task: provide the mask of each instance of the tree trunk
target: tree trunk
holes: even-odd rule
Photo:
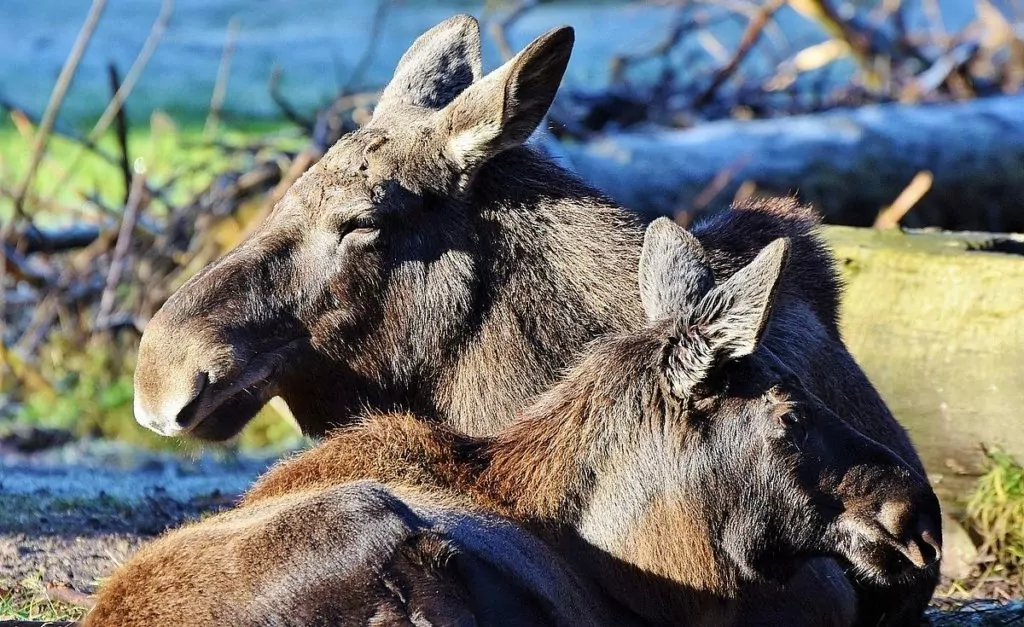
[[[786,194],[795,193],[822,209],[828,222],[858,226],[870,226],[881,208],[891,203],[918,172],[926,169],[934,174],[933,187],[905,218],[904,226],[938,226],[953,230],[1024,231],[1024,98],[1024,94],[949,104],[923,105],[881,105],[769,120],[712,122],[691,129],[613,134],[581,144],[566,144],[563,148],[573,169],[624,205],[647,215],[719,208],[728,204],[740,184],[752,180],[763,191]],[[705,208],[693,206],[701,194],[710,200]]]

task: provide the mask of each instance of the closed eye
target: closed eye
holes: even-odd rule
[[[792,411],[780,412],[777,417],[780,427],[780,435],[788,439],[799,446],[806,442],[808,435],[807,424],[803,417]]]
[[[343,239],[351,235],[359,236],[360,235],[367,235],[379,231],[379,225],[370,215],[359,215],[345,222],[340,228],[340,236]]]

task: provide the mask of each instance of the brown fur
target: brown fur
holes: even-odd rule
[[[319,435],[369,408],[380,411],[402,410],[473,435],[493,434],[510,424],[527,401],[549,387],[593,337],[632,329],[642,318],[636,287],[640,234],[633,217],[587,185],[521,144],[553,96],[572,45],[570,32],[562,28],[540,38],[511,63],[484,78],[480,62],[478,25],[468,16],[456,16],[422,36],[404,56],[369,126],[344,138],[288,192],[262,227],[243,245],[192,279],[168,301],[145,330],[136,375],[136,418],[161,433],[183,433],[214,440],[232,437],[274,394],[284,397],[305,432]],[[766,341],[769,349],[798,371],[810,373],[805,385],[850,425],[894,450],[923,478],[924,472],[910,441],[838,338],[838,282],[827,247],[814,234],[817,217],[791,200],[760,200],[693,226],[715,280],[727,280],[775,238],[788,237],[792,252]],[[865,621],[919,615],[935,586],[937,572],[892,588],[864,592]],[[472,151],[453,154],[451,139],[461,133],[501,127],[498,137],[478,135]],[[547,469],[539,459],[531,491],[544,489]]]
[[[800,267],[802,249],[782,239],[761,248],[749,263],[696,292],[680,295],[658,282],[674,274],[647,258],[641,292],[652,322],[641,331],[599,339],[575,368],[502,432],[488,439],[466,436],[408,413],[370,414],[360,424],[335,432],[323,444],[277,466],[251,489],[241,509],[166,537],[117,575],[99,600],[97,614],[136,616],[135,606],[153,598],[150,589],[173,587],[186,565],[175,558],[182,543],[206,546],[206,559],[190,564],[212,582],[203,588],[236,591],[213,602],[187,587],[188,602],[215,603],[228,613],[251,601],[236,589],[253,587],[232,568],[276,578],[297,577],[285,602],[307,609],[337,600],[303,591],[307,575],[290,573],[299,560],[261,557],[308,546],[316,558],[303,567],[366,578],[376,567],[335,556],[359,554],[346,546],[380,535],[384,520],[403,512],[443,510],[467,521],[494,515],[520,524],[546,542],[553,571],[538,578],[582,589],[583,606],[614,608],[614,620],[581,613],[576,619],[614,624],[631,617],[647,624],[684,620],[711,624],[808,620],[846,625],[850,618],[843,594],[810,601],[802,598],[798,610],[754,608],[744,604],[803,571],[806,560],[826,556],[849,561],[869,581],[884,588],[933,568],[940,536],[937,501],[923,477],[897,453],[851,428],[803,383],[817,378],[799,352],[780,350],[801,337],[785,317],[799,311],[800,288],[787,268]],[[338,507],[337,490],[359,490],[363,479],[382,483],[387,504],[359,526],[324,510],[324,499]],[[232,528],[233,515],[243,522],[233,533],[265,537],[267,528],[281,527],[289,533],[271,537],[253,556],[239,549],[224,564],[223,548],[233,542],[216,531]],[[671,250],[677,241],[696,251],[695,237],[664,221],[650,227],[645,250]],[[380,594],[356,595],[352,612],[383,604]],[[470,581],[450,572],[445,585],[468,592]],[[261,512],[288,509],[287,524],[262,518]],[[691,259],[677,268],[679,272],[707,272]],[[150,559],[162,564],[160,575],[145,576]],[[342,586],[337,594],[349,601],[354,589]],[[309,543],[323,533],[332,541]],[[377,562],[392,553],[376,551]],[[522,574],[518,581],[539,581]]]

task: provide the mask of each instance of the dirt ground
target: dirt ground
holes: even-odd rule
[[[44,598],[70,606],[85,605],[100,583],[147,540],[168,528],[232,505],[249,483],[272,463],[273,458],[203,458],[188,460],[167,454],[143,453],[107,443],[73,443],[42,454],[23,455],[0,450],[0,599],[7,598],[8,606]],[[979,568],[973,581],[941,583],[931,616],[933,625],[1024,625],[1021,579],[995,577]],[[1007,612],[1006,603],[1020,604],[1019,611]]]
[[[10,606],[42,596],[75,604],[85,603],[98,584],[146,541],[166,529],[232,505],[253,479],[274,461],[270,458],[229,457],[210,455],[187,460],[171,454],[144,452],[104,442],[78,442],[37,453],[25,454],[0,448],[0,596]]]

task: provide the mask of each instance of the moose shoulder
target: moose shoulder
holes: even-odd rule
[[[847,562],[869,582],[884,586],[932,568],[939,556],[939,506],[926,480],[895,452],[853,429],[810,390],[802,360],[793,361],[769,348],[773,333],[787,333],[777,318],[782,294],[799,288],[786,257],[800,254],[790,239],[775,239],[729,276],[717,280],[700,241],[664,219],[649,227],[640,264],[640,294],[649,322],[643,329],[598,340],[564,380],[540,397],[516,422],[492,438],[473,438],[407,414],[378,414],[331,436],[324,444],[276,467],[253,488],[241,508],[173,533],[142,552],[105,586],[91,620],[134,625],[135,618],[210,617],[238,624],[259,624],[271,617],[283,624],[317,624],[315,619],[357,621],[383,615],[466,624],[506,624],[512,614],[488,615],[485,608],[518,606],[520,615],[538,624],[748,624],[755,619],[778,624],[849,624],[851,608],[841,596],[781,604],[768,616],[744,606],[744,594],[789,581],[809,560],[825,556]],[[489,563],[493,579],[472,577],[470,563]],[[811,618],[801,614],[810,605],[823,611]]]

